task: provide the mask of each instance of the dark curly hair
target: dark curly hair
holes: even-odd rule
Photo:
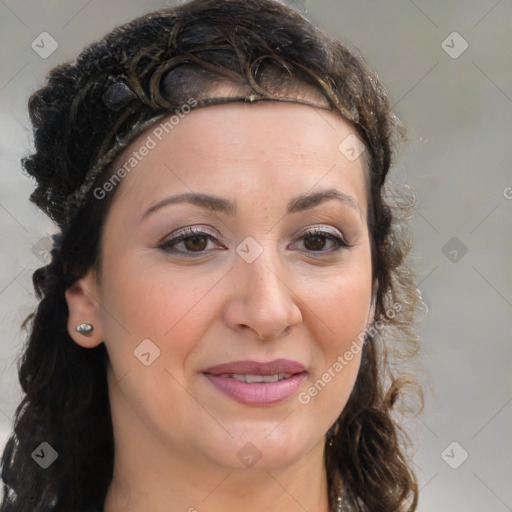
[[[51,217],[61,229],[54,237],[51,262],[33,273],[33,285],[40,301],[36,311],[23,322],[31,331],[19,363],[19,380],[25,396],[16,411],[14,427],[2,456],[3,499],[0,512],[72,511],[90,504],[102,504],[113,475],[114,444],[106,372],[108,357],[104,344],[88,350],[73,342],[67,331],[68,310],[64,292],[90,269],[101,265],[101,234],[114,192],[101,201],[83,188],[91,169],[101,169],[94,184],[107,182],[110,162],[136,134],[159,116],[169,115],[186,97],[202,97],[221,80],[229,80],[244,93],[278,92],[288,87],[286,78],[315,87],[341,116],[351,122],[367,148],[365,164],[369,208],[367,221],[371,243],[373,278],[378,281],[375,316],[379,325],[366,335],[358,377],[346,406],[326,435],[325,458],[331,503],[334,508],[338,491],[335,478],[339,478],[354,510],[377,512],[415,511],[418,500],[418,486],[406,449],[408,437],[394,414],[411,381],[404,365],[417,351],[420,343],[414,328],[415,313],[421,300],[405,258],[410,248],[410,234],[403,227],[412,201],[392,187],[387,175],[398,143],[405,137],[400,122],[392,112],[388,96],[376,75],[371,72],[357,52],[314,26],[296,11],[272,0],[195,0],[174,7],[153,12],[119,27],[83,51],[74,62],[60,65],[50,71],[46,85],[31,95],[29,109],[34,132],[35,152],[22,160],[24,170],[38,182],[30,200]],[[48,442],[58,453],[58,462],[43,470],[30,456],[40,442]],[[422,406],[421,387],[415,386],[413,403]],[[281,70],[281,79],[264,71],[272,68]]]

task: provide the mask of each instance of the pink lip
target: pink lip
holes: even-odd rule
[[[306,377],[306,372],[293,375],[289,378],[280,381],[268,383],[246,383],[224,375],[204,374],[208,379],[217,389],[233,399],[241,403],[254,406],[266,406],[275,404],[282,401],[296,393],[296,392]]]
[[[273,375],[279,373],[286,373],[297,374],[305,371],[304,366],[299,362],[286,359],[278,359],[271,361],[262,363],[250,360],[238,361],[217,365],[209,368],[202,373],[215,375],[234,374],[269,375]]]
[[[278,359],[265,363],[260,363],[253,361],[238,361],[214,366],[203,372],[208,380],[220,391],[231,398],[241,403],[254,406],[267,406],[275,404],[284,400],[295,394],[307,375],[303,365],[297,362],[284,359]],[[274,375],[279,373],[291,373],[291,377],[276,382],[266,383],[248,383],[236,380],[229,375],[233,374]]]

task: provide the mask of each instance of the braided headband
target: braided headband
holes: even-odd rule
[[[156,109],[152,104],[151,117],[136,121],[123,136],[115,133],[113,138],[115,142],[109,149],[100,148],[100,156],[95,163],[86,173],[79,187],[73,192],[67,196],[65,203],[65,219],[68,223],[84,203],[86,198],[97,180],[103,172],[131,141],[143,132],[165,118],[177,118],[179,113],[181,118],[193,109],[218,104],[237,102],[252,103],[263,101],[273,101],[303,104],[327,110],[333,110],[329,102],[322,104],[295,97],[281,96],[252,93],[244,96],[236,95],[232,96],[208,97],[202,91],[202,97],[198,99],[191,97],[180,103],[175,99],[172,103],[180,105],[178,109],[171,109],[168,102],[166,110]],[[103,102],[110,111],[118,111],[133,100],[140,99],[140,96],[135,94],[132,89],[123,82],[114,82],[106,90],[102,97]]]

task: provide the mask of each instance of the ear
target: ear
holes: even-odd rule
[[[372,298],[370,306],[370,308],[367,320],[367,325],[372,325],[375,319],[375,314],[377,295],[379,284],[377,279],[375,279],[372,289]]]
[[[69,310],[67,328],[69,334],[77,344],[85,348],[92,348],[98,346],[103,340],[103,334],[100,321],[99,310],[100,308],[98,300],[97,285],[94,270],[91,269],[84,277],[77,281],[71,286],[65,290],[65,297]],[[76,331],[75,329],[79,324],[87,323],[93,325],[93,330],[91,334],[87,336]]]

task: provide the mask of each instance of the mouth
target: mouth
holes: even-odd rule
[[[214,387],[223,394],[240,403],[255,406],[267,406],[276,404],[289,398],[296,393],[298,389],[305,380],[307,373],[301,363],[284,359],[280,359],[264,363],[249,361],[238,361],[215,366],[210,368],[203,372],[205,376]]]
[[[217,376],[231,378],[241,382],[252,383],[259,383],[266,382],[264,383],[277,382],[285,379],[289,379],[294,374],[290,373],[279,373],[271,375],[232,374],[222,374]]]

